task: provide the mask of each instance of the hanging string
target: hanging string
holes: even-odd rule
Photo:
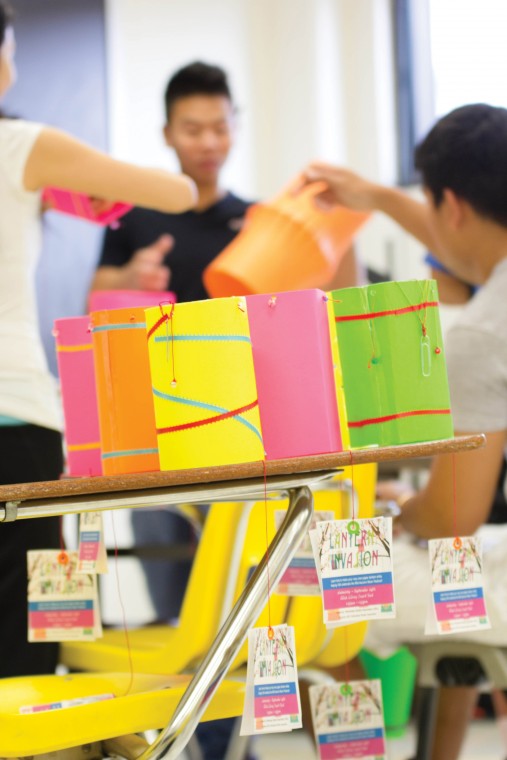
[[[454,542],[454,549],[459,550],[462,546],[462,542],[458,532],[457,507],[457,496],[456,473],[456,456],[454,452],[452,455],[452,467],[453,475],[452,479],[453,499],[453,512]]]
[[[267,581],[267,596],[268,618],[268,639],[274,639],[274,631],[271,624],[271,592],[270,569],[269,547],[268,524],[267,490],[267,475],[266,460],[263,459],[264,493],[265,521],[266,553]]]
[[[128,627],[126,617],[125,609],[121,592],[121,586],[119,577],[118,558],[118,548],[115,525],[114,515],[114,511],[110,512],[114,546],[114,556],[115,578],[119,603],[121,609],[123,625],[129,665],[129,682],[123,696],[127,696],[132,688],[134,679],[134,670]]]
[[[356,514],[355,494],[354,475],[354,466],[352,452],[351,450],[349,451],[350,457],[351,479],[351,485],[352,493],[351,497],[352,515],[352,520],[355,520]]]
[[[422,319],[418,311],[414,310],[415,313],[421,325],[421,327],[423,338],[427,338],[427,312],[428,306],[438,306],[438,303],[434,302],[428,302],[429,289],[431,281],[426,279],[424,282],[424,293],[421,287],[421,293],[420,297],[421,301],[421,305],[423,308],[423,316]],[[397,284],[400,291],[409,305],[413,305],[403,289],[399,281]]]
[[[59,535],[60,551],[57,557],[58,563],[62,565],[67,565],[69,562],[69,556],[66,550],[63,531],[63,514],[59,518]]]

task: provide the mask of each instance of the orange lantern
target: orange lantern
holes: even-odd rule
[[[103,473],[107,475],[160,470],[147,344],[144,308],[131,308],[92,312],[91,318],[101,441]]]
[[[328,211],[320,209],[315,202],[315,196],[326,187],[321,183],[314,183],[296,194],[286,190],[269,203],[255,205],[248,210],[244,227],[239,234],[204,271],[204,285],[212,297],[220,297],[246,295],[312,288],[324,285],[332,278],[358,229],[368,219],[368,214],[338,207]]]

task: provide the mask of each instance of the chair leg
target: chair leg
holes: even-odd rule
[[[431,760],[434,737],[439,692],[438,688],[430,687],[425,687],[419,689],[419,706],[417,726],[417,748],[414,760]]]

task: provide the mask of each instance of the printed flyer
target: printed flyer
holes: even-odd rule
[[[102,512],[85,512],[80,515],[79,530],[79,543],[78,552],[79,560],[77,570],[78,573],[103,573],[107,572],[107,557],[104,540]]]
[[[92,640],[103,635],[98,605],[97,586],[97,575],[77,573],[78,559],[78,551],[37,550],[28,552],[28,641],[39,642],[79,640]]]
[[[433,615],[429,616],[425,631],[427,634],[436,633],[443,634],[491,628],[485,605],[483,579],[482,545],[479,537],[456,537],[458,538],[433,539],[428,542],[431,574],[431,587],[433,603]]]
[[[310,534],[322,590],[324,614],[324,622],[328,628],[365,620],[391,618],[395,617],[394,591],[393,586],[392,519],[385,517],[369,518],[323,522],[317,524],[315,532]]]
[[[254,628],[249,631],[249,644],[245,704],[241,728],[241,735],[291,731],[302,727],[301,710],[294,639],[294,628],[285,624],[270,628],[266,627]]]
[[[320,592],[320,585],[309,533],[308,532],[283,575],[276,589],[276,593],[282,595],[289,595],[318,596]],[[316,511],[313,515],[309,530],[315,530],[317,522],[333,520],[334,515],[333,511]],[[283,510],[276,510],[275,515],[275,524],[278,531],[287,513]]]
[[[315,685],[310,688],[310,700],[313,724],[320,760],[358,759],[365,760],[385,760],[386,750],[381,687],[380,680],[363,680],[337,684]]]

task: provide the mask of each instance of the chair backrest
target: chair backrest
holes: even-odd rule
[[[321,596],[306,596],[290,597],[278,595],[274,586],[271,590],[269,610],[267,603],[255,626],[266,626],[269,622],[269,612],[272,626],[284,622],[295,627],[297,659],[300,666],[324,657],[324,664],[338,664],[355,655],[362,645],[367,624],[354,624],[330,633],[323,624]],[[337,519],[348,516],[353,511],[359,518],[373,515],[377,466],[369,464],[345,468],[332,482],[327,490],[314,491],[314,510],[332,511]],[[235,584],[234,599],[239,596],[252,572],[259,563],[266,552],[266,531],[270,542],[276,532],[275,511],[287,509],[287,502],[269,501],[255,503],[251,509],[242,547]],[[230,670],[240,668],[246,661],[248,649],[245,643],[236,658]],[[352,497],[354,501],[354,511],[352,507]]]
[[[192,567],[180,614],[179,627],[188,632],[188,646],[198,655],[204,654],[215,637],[223,617],[223,604],[230,573],[237,570],[231,567],[231,560],[235,555],[235,546],[241,538],[239,534],[248,505],[237,503],[215,503],[210,506]]]

